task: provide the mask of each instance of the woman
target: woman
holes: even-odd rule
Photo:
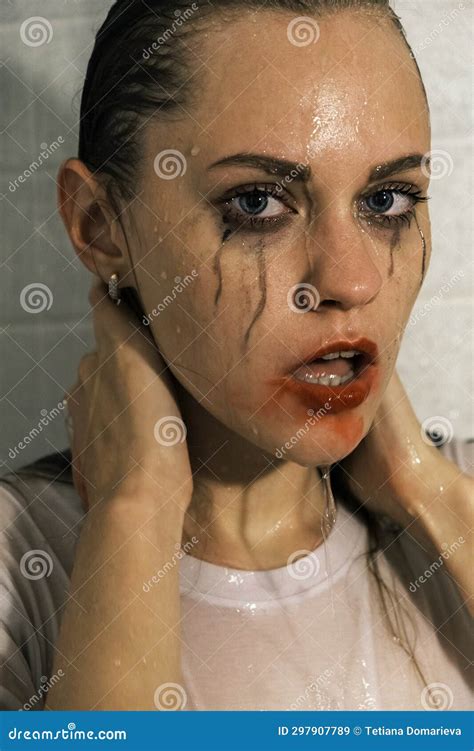
[[[3,707],[22,707],[46,685],[35,705],[54,709],[465,709],[469,707],[469,531],[473,500],[465,447],[454,441],[437,448],[420,427],[394,369],[401,337],[429,264],[430,234],[427,202],[430,139],[427,97],[399,22],[387,2],[275,0],[271,2],[156,3],[116,2],[98,33],[83,91],[78,159],[67,159],[58,175],[58,206],[74,249],[96,279],[90,294],[97,350],[81,360],[77,382],[65,396],[72,421],[72,486],[56,455],[53,470],[41,462],[3,480],[1,491],[5,533],[1,692]]]

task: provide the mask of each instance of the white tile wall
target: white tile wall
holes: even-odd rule
[[[50,21],[54,33],[50,42],[39,47],[27,47],[19,41],[19,27],[24,20],[39,13],[38,4],[30,0],[2,3],[1,128],[2,181],[0,275],[0,469],[14,466],[65,445],[65,431],[60,417],[52,421],[31,444],[12,459],[15,447],[38,423],[43,413],[56,406],[66,388],[74,382],[78,359],[92,346],[92,334],[82,319],[87,310],[88,276],[76,260],[56,211],[54,178],[60,161],[76,151],[78,99],[94,33],[110,4],[109,0],[43,0],[40,13]],[[401,18],[418,59],[430,100],[433,131],[433,148],[447,153],[448,174],[432,183],[430,200],[434,243],[432,263],[406,333],[398,367],[420,420],[439,415],[451,421],[456,435],[474,436],[471,401],[472,379],[473,278],[472,273],[472,46],[472,0],[396,0],[393,4]],[[19,297],[24,286],[33,282],[47,285],[55,302],[39,316],[22,310]],[[40,170],[12,192],[8,186],[39,153],[42,143],[49,144],[60,136],[65,142]]]

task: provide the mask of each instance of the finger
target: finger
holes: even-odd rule
[[[132,343],[144,353],[150,354],[150,344],[154,352],[156,346],[150,332],[146,327],[139,325],[136,315],[124,301],[118,306],[110,299],[103,283],[95,281],[92,286],[89,293],[89,300],[93,309],[93,320],[94,332],[98,350],[102,358],[104,350],[109,354],[125,343]]]
[[[89,300],[92,308],[94,331],[97,343],[113,340],[125,341],[136,328],[136,317],[124,301],[118,306],[110,298],[106,288],[102,281],[95,281],[92,286],[89,292]],[[135,324],[132,330],[130,325],[132,321]]]

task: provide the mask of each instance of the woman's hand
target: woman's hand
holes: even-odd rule
[[[411,533],[423,546],[427,545],[435,555],[456,541],[461,543],[460,549],[446,561],[446,565],[457,582],[467,602],[472,596],[470,544],[462,544],[470,539],[474,508],[474,480],[448,459],[426,438],[395,370],[369,432],[356,449],[341,462],[346,483],[357,498],[372,511],[388,516]]]
[[[192,497],[192,478],[186,442],[186,431],[173,391],[172,380],[148,330],[138,326],[135,315],[123,300],[119,306],[110,300],[102,283],[95,281],[89,296],[93,311],[97,351],[83,357],[79,366],[78,381],[66,396],[73,427],[72,458],[74,484],[87,509],[113,496],[142,497],[144,491],[152,497],[168,498],[185,510]]]

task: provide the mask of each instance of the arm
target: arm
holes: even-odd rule
[[[181,540],[183,514],[178,505],[171,502],[160,510],[156,503],[156,488],[149,488],[132,497],[114,496],[88,513],[78,546],[69,599],[64,610],[54,670],[62,669],[64,677],[49,691],[46,708],[56,710],[149,710],[159,708],[154,701],[155,690],[164,683],[183,684],[180,667],[180,640],[179,565],[167,566],[166,574],[145,593],[142,586],[173,557]]]
[[[77,549],[69,599],[64,609],[55,668],[66,674],[48,693],[47,709],[75,709],[144,710],[157,708],[153,695],[161,684],[174,683],[181,687],[179,636],[180,611],[179,570],[176,554],[181,542],[185,511],[192,497],[193,483],[183,423],[165,365],[148,333],[136,328],[124,302],[119,309],[105,295],[101,284],[91,290],[97,350],[81,359],[78,382],[67,400],[72,419],[72,466],[75,486],[88,511]],[[182,441],[165,441],[156,428],[163,424],[180,430]],[[166,573],[146,592],[142,587],[163,567]]]
[[[449,556],[443,556],[444,564],[456,583],[460,593],[470,612],[474,613],[472,565],[472,528],[474,505],[474,480],[446,457],[425,437],[396,371],[386,391],[369,432],[353,453],[342,462],[350,489],[371,510],[391,517],[432,553],[433,560],[444,553],[447,545],[450,551]]]

